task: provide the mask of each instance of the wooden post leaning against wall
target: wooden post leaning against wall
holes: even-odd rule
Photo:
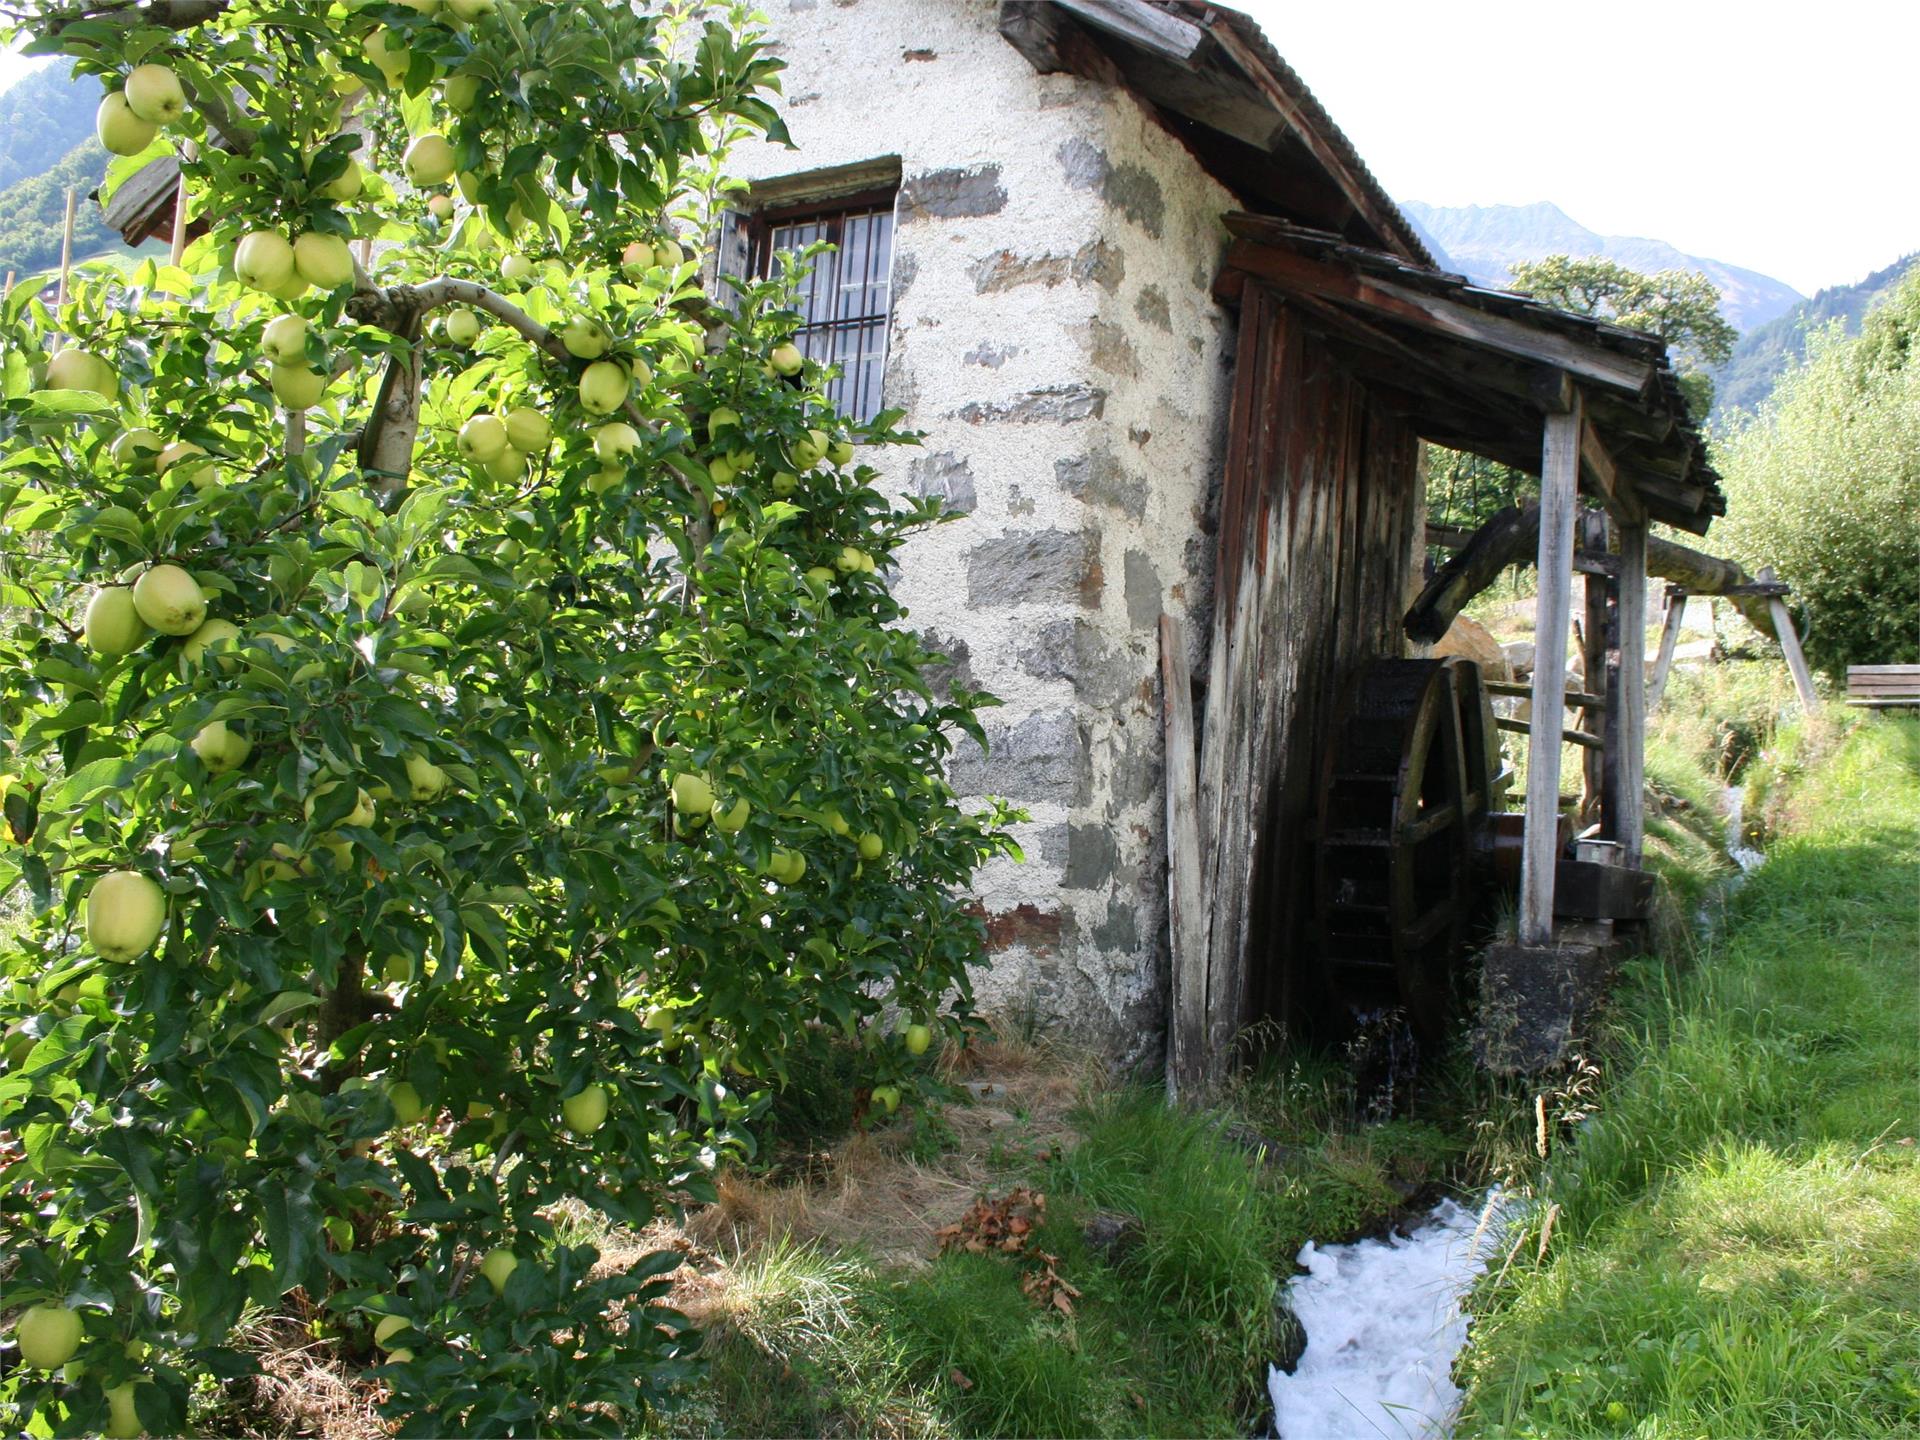
[[[1582,575],[1583,610],[1581,628],[1582,692],[1610,699],[1608,682],[1613,579],[1603,573],[1589,572]],[[1583,749],[1581,756],[1583,782],[1579,818],[1581,824],[1608,820],[1605,785],[1609,755],[1605,746]],[[1594,509],[1581,509],[1577,523],[1576,550],[1603,556],[1608,550],[1608,525],[1605,513]],[[1610,734],[1611,719],[1606,705],[1581,708],[1576,728],[1602,736]]]
[[[1646,708],[1646,670],[1645,663],[1647,522],[1642,518],[1619,525],[1620,561],[1618,622],[1620,679],[1617,736],[1619,752],[1614,770],[1616,833],[1626,867],[1639,869],[1643,858]]]
[[[1674,659],[1689,594],[1682,587],[1670,586],[1667,591],[1665,622],[1653,675],[1648,683],[1645,696],[1645,710],[1649,715],[1659,707]]]
[[[1545,416],[1539,542],[1537,560],[1538,590],[1521,889],[1518,941],[1523,945],[1547,945],[1552,941],[1555,870],[1558,858],[1561,739],[1565,713],[1565,672],[1570,614],[1583,404],[1576,390],[1570,411]]]
[[[1203,862],[1198,806],[1191,685],[1183,629],[1174,617],[1163,614],[1159,623],[1168,850],[1168,890],[1171,986],[1167,1087],[1169,1101],[1197,1094],[1204,1086],[1206,1071],[1208,923],[1203,894]]]

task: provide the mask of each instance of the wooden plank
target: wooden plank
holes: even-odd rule
[[[1362,309],[1374,317],[1459,340],[1536,365],[1563,369],[1575,378],[1638,396],[1653,377],[1652,365],[1508,317],[1492,314],[1447,298],[1420,293],[1409,288],[1259,242],[1244,239],[1233,242],[1226,262],[1273,284]]]
[[[1207,38],[1208,31],[1138,0],[1054,0],[1055,6],[1092,26],[1177,65],[1190,67]]]
[[[1171,993],[1170,1040],[1167,1086],[1170,1101],[1203,1088],[1206,1066],[1207,926],[1204,906],[1202,843],[1198,812],[1195,739],[1185,638],[1179,620],[1163,613],[1159,626],[1167,819],[1169,932],[1171,945]]]
[[[1683,621],[1687,598],[1685,591],[1675,587],[1669,591],[1664,625],[1653,677],[1646,688],[1645,710],[1649,713],[1657,709],[1663,694],[1672,665]]]
[[[1609,511],[1622,521],[1636,520],[1643,516],[1644,508],[1634,493],[1631,476],[1623,473],[1605,444],[1597,428],[1590,419],[1581,428],[1581,465],[1583,474],[1593,482],[1593,487]]]
[[[1563,742],[1594,750],[1602,749],[1605,742],[1600,735],[1572,728],[1563,728],[1560,733]],[[1515,733],[1532,735],[1536,728],[1531,721],[1505,717],[1496,717],[1495,723],[1498,728]]]
[[[1487,680],[1482,678],[1481,687],[1491,693],[1516,697],[1530,697],[1533,692],[1530,682],[1516,682]],[[1569,689],[1565,694],[1566,702],[1569,706],[1598,711],[1605,709],[1607,701],[1605,696],[1585,691]]]
[[[1612,678],[1609,672],[1612,579],[1603,572],[1585,574],[1582,582],[1583,614],[1580,631],[1582,672],[1586,691],[1610,694]],[[1589,748],[1582,756],[1582,785],[1579,826],[1601,819],[1603,837],[1614,838],[1604,814],[1609,747]],[[1576,565],[1581,552],[1606,552],[1608,541],[1607,517],[1598,510],[1582,509],[1577,522]],[[1606,705],[1582,708],[1575,728],[1607,736],[1612,730],[1611,716]],[[1583,438],[1591,428],[1582,424]]]
[[[1776,638],[1779,642],[1793,678],[1804,713],[1810,716],[1816,714],[1819,708],[1819,699],[1787,606],[1782,598],[1772,596],[1767,602]],[[1757,576],[1763,582],[1771,582],[1775,579],[1771,567],[1764,567]]]
[[[1854,677],[1892,676],[1903,678],[1920,678],[1920,664],[1885,664],[1848,666],[1848,675],[1850,680]]]
[[[1622,566],[1618,602],[1620,701],[1617,766],[1615,780],[1616,840],[1623,846],[1626,867],[1637,870],[1642,865],[1644,842],[1645,744],[1646,690],[1645,667],[1647,526],[1643,523],[1622,524],[1619,534]]]
[[[1558,858],[1558,815],[1564,680],[1568,634],[1579,467],[1579,439],[1583,418],[1583,400],[1578,395],[1568,413],[1549,415],[1545,423],[1537,568],[1539,584],[1535,634],[1535,661],[1518,940],[1523,946],[1552,943],[1554,868]]]

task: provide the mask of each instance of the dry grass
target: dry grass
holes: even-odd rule
[[[1067,1117],[1100,1083],[1097,1065],[1067,1051],[995,1037],[946,1057],[942,1075],[971,1096],[971,1103],[949,1106],[943,1117],[952,1141],[937,1158],[915,1158],[912,1129],[904,1117],[880,1129],[854,1134],[812,1158],[816,1179],[801,1185],[776,1185],[736,1170],[720,1176],[718,1202],[688,1217],[683,1231],[693,1242],[737,1256],[755,1246],[784,1241],[819,1242],[835,1250],[860,1250],[883,1264],[922,1265],[935,1256],[934,1230],[952,1220],[994,1183],[1002,1157],[1058,1150],[1074,1133]]]
[[[250,1380],[240,1382],[215,1420],[219,1433],[249,1440],[283,1440],[287,1437],[310,1437],[314,1440],[382,1440],[392,1432],[376,1411],[383,1389],[342,1364],[335,1343],[314,1339],[298,1319],[289,1315],[263,1315],[244,1327],[236,1342],[260,1364],[261,1372]]]

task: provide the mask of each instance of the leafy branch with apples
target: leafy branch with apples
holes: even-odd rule
[[[0,1303],[15,1351],[0,1383],[7,1428],[49,1435],[181,1433],[195,1401],[254,1368],[235,1331],[259,1311],[296,1315],[377,1383],[400,1434],[629,1434],[696,1363],[687,1323],[664,1305],[673,1254],[614,1270],[558,1219],[583,1207],[622,1227],[710,1196],[715,1165],[753,1153],[753,1124],[798,1060],[829,1038],[866,1047],[870,1110],[888,1114],[920,1088],[935,1037],[964,1035],[981,933],[964,900],[977,865],[1012,850],[1001,805],[963,809],[942,778],[944,758],[988,697],[930,686],[933,662],[887,589],[889,561],[910,534],[944,518],[936,501],[889,502],[856,447],[904,442],[893,413],[853,426],[823,398],[824,371],[795,345],[797,256],[775,278],[701,287],[733,143],[786,137],[773,105],[779,65],[744,9],[724,22],[589,0],[438,0],[361,4],[73,0],[0,6],[1,33],[101,77],[110,187],[177,155],[191,240],[175,262],[82,269],[60,303],[49,276],[21,282],[0,305],[0,894],[23,912],[0,953]]]

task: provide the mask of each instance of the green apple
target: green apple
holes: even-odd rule
[[[479,97],[482,83],[480,76],[469,74],[456,74],[447,78],[442,90],[443,99],[449,110],[457,114],[465,114],[470,110]]]
[[[596,360],[605,355],[611,346],[611,337],[604,325],[595,318],[586,316],[573,316],[560,329],[560,340],[569,353],[578,358]]]
[[[367,35],[363,45],[363,53],[379,70],[390,88],[400,84],[409,69],[411,57],[406,47],[384,27],[377,27]]]
[[[673,775],[670,787],[675,808],[679,814],[694,817],[704,817],[710,815],[714,806],[714,795],[710,784],[703,776],[684,772]]]
[[[713,821],[716,828],[724,833],[737,833],[744,828],[751,816],[751,806],[749,801],[743,797],[726,809],[715,813]]]
[[[306,410],[319,403],[327,387],[328,379],[326,372],[310,368],[304,364],[272,364],[270,371],[270,386],[275,397],[285,409],[291,412]]]
[[[736,468],[732,460],[726,456],[717,456],[708,462],[709,477],[716,486],[723,486],[731,483],[736,475]]]
[[[468,309],[456,309],[447,313],[442,322],[443,330],[450,342],[464,347],[473,345],[482,331],[482,323],[478,314]]]
[[[23,1311],[15,1327],[15,1337],[22,1363],[35,1369],[54,1370],[67,1363],[78,1350],[83,1332],[82,1322],[78,1311],[54,1304],[41,1304]]]
[[[355,807],[337,823],[345,827],[369,828],[376,822],[376,803],[364,788],[357,788]],[[303,806],[305,817],[311,822],[318,801],[335,788],[340,782],[331,780],[322,783],[308,796]]]
[[[828,446],[826,458],[834,467],[843,467],[853,462],[855,451],[853,444],[846,440],[834,440]]]
[[[157,123],[142,118],[134,110],[123,92],[110,92],[104,96],[96,112],[96,134],[102,146],[111,153],[123,156],[139,154],[153,142],[159,130]]]
[[[836,556],[834,563],[836,569],[845,574],[856,573],[865,569],[865,556],[858,548],[851,546],[842,546]]]
[[[453,220],[455,213],[455,203],[450,195],[443,193],[436,193],[429,196],[426,203],[428,212],[443,223]]]
[[[901,1100],[900,1090],[891,1084],[872,1088],[871,1097],[875,1105],[889,1115],[897,1110]]]
[[[786,497],[794,493],[798,486],[798,476],[791,471],[781,470],[775,472],[771,479],[771,490],[776,497]]]
[[[300,277],[320,290],[331,291],[350,283],[354,277],[354,263],[347,241],[338,235],[310,231],[298,237],[293,246],[295,267]]]
[[[160,453],[155,462],[156,473],[165,477],[176,465],[183,465],[182,475],[188,479],[197,490],[207,490],[217,478],[213,460],[201,446],[189,441],[181,441],[169,446]]]
[[[574,1095],[567,1098],[562,1102],[562,1116],[567,1129],[577,1135],[591,1134],[603,1124],[608,1114],[609,1098],[605,1086],[590,1084]]]
[[[381,1350],[396,1350],[402,1348],[388,1343],[397,1335],[412,1328],[410,1320],[405,1317],[397,1315],[386,1315],[379,1320],[373,1333],[374,1342]]]
[[[662,267],[671,268],[681,265],[687,258],[682,246],[676,241],[669,239],[661,242],[654,247],[654,263]]]
[[[824,566],[814,566],[807,569],[805,573],[809,580],[823,586],[831,586],[837,578],[836,572],[831,568]]]
[[[305,364],[307,354],[308,322],[298,314],[282,314],[268,323],[262,332],[261,349],[270,362],[277,364]]]
[[[644,241],[635,241],[628,244],[623,250],[620,265],[622,273],[631,279],[638,279],[655,265],[654,248]]]
[[[348,202],[358,197],[364,188],[365,172],[356,158],[349,157],[345,169],[332,179],[315,188],[315,193],[323,198],[339,202]],[[350,77],[355,85],[359,84],[357,77]]]
[[[527,457],[525,453],[509,445],[492,459],[484,463],[483,468],[488,477],[498,483],[506,485],[515,484],[524,477],[527,466]]]
[[[707,430],[710,439],[716,438],[721,430],[730,427],[737,429],[741,426],[741,418],[737,411],[726,405],[714,409],[708,417]]]
[[[624,422],[611,422],[601,426],[594,432],[593,443],[594,453],[604,467],[613,467],[626,464],[639,448],[641,440],[639,432],[631,425]]]
[[[149,627],[141,617],[132,595],[131,587],[119,585],[97,587],[88,603],[83,624],[83,634],[88,647],[103,656],[115,657],[127,654],[136,648],[149,632]]]
[[[393,1110],[396,1123],[401,1126],[412,1125],[422,1119],[428,1112],[428,1108],[416,1089],[410,1082],[400,1081],[387,1088],[387,1099]]]
[[[480,203],[486,176],[480,172],[472,171],[461,171],[456,174],[455,183],[460,195],[467,203],[476,205]]]
[[[598,360],[587,366],[580,378],[578,386],[579,397],[583,407],[590,413],[600,415],[612,414],[623,406],[631,393],[632,380],[625,367],[614,361]]]
[[[829,443],[825,432],[811,428],[793,447],[793,457],[797,471],[810,469],[824,457]]]
[[[295,270],[284,283],[265,292],[277,299],[289,303],[299,300],[305,296],[310,287],[309,282]]]
[[[909,1054],[917,1057],[924,1054],[931,1044],[932,1034],[930,1027],[920,1023],[908,1024],[904,1032],[904,1046]]]
[[[237,640],[241,635],[240,629],[230,621],[215,617],[207,619],[187,637],[182,647],[182,658],[191,666],[198,666],[210,646],[216,643]]]
[[[545,450],[551,442],[551,424],[542,412],[528,407],[517,407],[506,413],[505,422],[509,443],[518,450],[528,453]]]
[[[822,812],[822,823],[830,832],[839,837],[848,837],[851,833],[851,826],[838,808],[829,808]]]
[[[475,463],[483,465],[495,459],[508,448],[509,440],[504,422],[498,416],[483,412],[468,419],[458,432],[456,446],[462,456]]]
[[[192,634],[206,619],[207,600],[197,581],[180,566],[160,563],[146,569],[132,585],[132,598],[141,619],[155,630],[168,635],[183,636]]]
[[[663,1039],[670,1039],[675,1031],[675,1018],[672,1010],[662,1006],[656,1006],[649,1009],[643,1020],[644,1026],[659,1033]]]
[[[56,352],[50,359],[46,372],[45,387],[50,390],[74,390],[94,393],[112,399],[118,386],[118,375],[113,366],[99,356],[85,350],[69,347]]]
[[[131,1380],[103,1391],[109,1406],[109,1419],[101,1433],[108,1440],[136,1440],[146,1430],[137,1413],[134,1397],[137,1381]]]
[[[412,965],[406,956],[395,954],[387,957],[383,964],[381,972],[382,978],[387,984],[405,984],[412,978]]]
[[[211,773],[220,774],[233,770],[245,762],[251,750],[251,742],[222,721],[215,720],[203,727],[190,742],[192,749]]]
[[[141,119],[162,126],[169,125],[180,118],[187,105],[182,85],[172,70],[160,64],[148,63],[134,68],[127,77],[124,93],[130,108]]]
[[[295,252],[292,245],[280,233],[270,230],[256,230],[245,235],[236,246],[233,258],[234,272],[244,285],[265,292],[272,292],[296,278]]]
[[[604,496],[627,478],[627,471],[623,469],[602,469],[589,476],[585,482],[589,491],[596,496]]]
[[[503,278],[516,282],[524,282],[533,276],[536,268],[532,260],[520,253],[514,252],[504,256],[500,266],[500,272]]]
[[[167,909],[165,894],[154,880],[137,871],[121,870],[99,877],[88,890],[86,924],[89,945],[106,961],[129,962],[146,953],[157,940],[165,924]]]
[[[769,362],[777,374],[784,376],[791,376],[798,373],[803,367],[804,355],[797,346],[789,341],[776,347],[769,356]]]
[[[489,1252],[479,1266],[480,1273],[486,1278],[497,1294],[503,1292],[511,1275],[520,1265],[519,1259],[509,1248],[501,1247]]]
[[[444,183],[454,176],[456,166],[455,151],[445,137],[437,133],[430,133],[416,138],[408,147],[403,156],[402,164],[409,181],[417,188],[426,188]]]
[[[490,17],[497,11],[497,0],[447,0],[447,5],[457,19],[469,23]]]
[[[116,466],[124,470],[140,471],[150,467],[165,447],[165,442],[156,432],[146,427],[132,427],[116,438],[109,450],[109,457]]]
[[[772,878],[784,885],[795,885],[804,875],[806,868],[806,858],[796,851],[774,850],[767,869]]]
[[[409,754],[404,761],[408,778],[410,798],[417,803],[428,803],[439,798],[446,788],[448,781],[447,773],[439,766],[419,755]]]
[[[872,832],[864,832],[856,840],[856,848],[862,860],[869,861],[877,860],[885,853],[884,842],[880,836]]]

